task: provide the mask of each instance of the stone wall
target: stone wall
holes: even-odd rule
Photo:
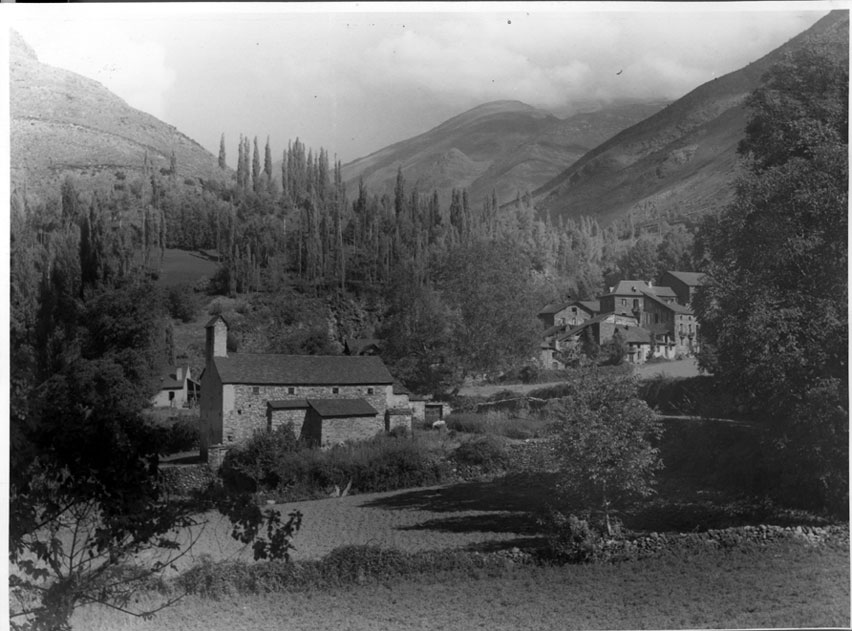
[[[307,409],[283,409],[279,410],[271,410],[269,414],[268,423],[268,430],[273,431],[288,423],[292,423],[294,432],[297,438],[301,437],[302,431],[306,418]]]
[[[255,386],[238,384],[234,386],[233,409],[225,409],[223,428],[223,440],[225,444],[242,442],[258,431],[264,431],[268,428],[267,409],[267,402],[273,400],[301,400],[313,398],[330,399],[343,399],[364,398],[378,413],[381,420],[387,408],[387,397],[391,386],[381,385],[335,386]],[[371,387],[374,394],[368,394]],[[338,392],[334,393],[333,388],[337,388]]]
[[[217,478],[211,466],[204,464],[195,464],[193,465],[161,465],[158,472],[160,481],[166,491],[174,495],[183,496],[189,495],[194,491],[201,491]]]
[[[364,440],[372,438],[385,430],[385,424],[383,416],[375,417],[357,417],[322,419],[321,438],[321,443],[323,447],[350,441]],[[314,416],[309,413],[309,417]]]

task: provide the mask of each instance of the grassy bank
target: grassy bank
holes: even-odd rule
[[[460,567],[402,578],[394,575],[376,578],[365,575],[341,586],[262,594],[259,586],[215,600],[192,594],[148,622],[97,608],[85,608],[74,615],[73,628],[92,630],[140,630],[167,628],[179,631],[218,629],[237,631],[244,629],[407,629],[483,628],[494,629],[657,628],[844,627],[849,625],[849,562],[848,543],[815,548],[791,541],[760,547],[663,556],[639,562],[578,566],[531,566],[506,563],[497,567]]]

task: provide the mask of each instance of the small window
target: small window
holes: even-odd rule
[[[295,394],[295,388],[293,387],[288,387],[288,394],[292,395]]]
[[[623,298],[622,297],[621,302],[622,306],[626,306],[627,304],[627,299]]]
[[[367,390],[367,394],[370,395],[374,394],[374,388],[370,387],[368,387]]]
[[[260,389],[258,386],[254,386],[253,388],[252,386],[252,393],[256,395],[260,394]]]
[[[168,398],[170,401],[174,400],[175,396],[175,395],[174,391],[170,391],[168,394]]]
[[[339,394],[339,388],[337,387],[333,387],[332,389],[332,393],[335,394]]]
[[[237,410],[238,415],[241,415],[242,414],[242,410],[240,409]]]
[[[234,438],[232,434],[228,434],[227,438],[228,442],[234,442]]]

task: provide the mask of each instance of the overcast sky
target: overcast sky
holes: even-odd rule
[[[101,4],[42,6],[4,4],[4,14],[45,63],[69,69],[99,81],[130,104],[173,125],[216,154],[221,133],[225,132],[229,163],[234,164],[239,133],[270,139],[277,160],[289,140],[298,137],[311,148],[323,147],[346,162],[422,132],[478,104],[501,99],[519,100],[563,115],[585,102],[625,98],[677,98],[704,82],[746,65],[798,34],[840,3],[783,3],[706,3],[699,10],[685,4],[473,3],[414,4],[215,4],[211,5]]]

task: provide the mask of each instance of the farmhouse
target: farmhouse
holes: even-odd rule
[[[411,409],[407,392],[394,391],[393,379],[381,359],[375,356],[311,356],[229,353],[226,346],[228,323],[220,316],[215,316],[206,326],[206,365],[201,382],[201,455],[213,464],[217,463],[229,446],[245,440],[256,432],[271,430],[291,421],[298,436],[311,443],[324,446],[347,441],[368,438],[399,425],[411,427]]]
[[[194,404],[197,400],[199,388],[199,384],[191,378],[189,365],[182,366],[165,366],[161,371],[159,382],[159,390],[152,400],[153,407],[183,407]]]

